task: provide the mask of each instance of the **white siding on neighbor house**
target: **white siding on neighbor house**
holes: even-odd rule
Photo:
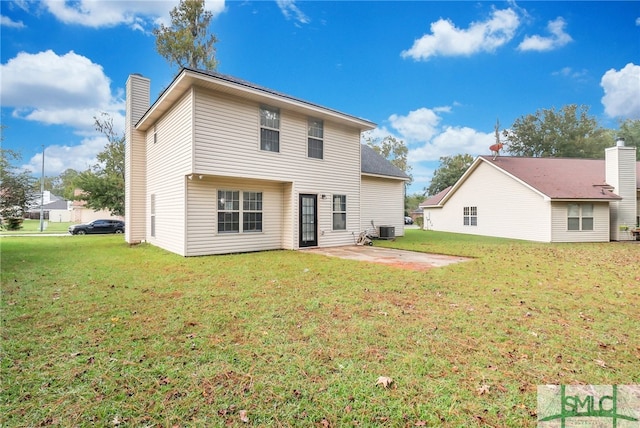
[[[609,202],[590,202],[586,201],[581,203],[593,203],[593,209],[594,223],[592,231],[568,230],[568,206],[569,202],[551,202],[552,216],[552,242],[609,242]]]
[[[280,108],[280,151],[276,153],[260,150],[260,135],[259,104],[198,88],[195,92],[195,158],[194,173],[199,174],[277,181],[290,184],[292,192],[283,202],[283,230],[282,245],[287,249],[291,244],[298,249],[298,194],[318,194],[318,246],[346,245],[353,242],[353,233],[357,233],[360,227],[360,130],[337,125],[324,120],[324,159],[315,159],[307,157],[307,116],[284,108]],[[347,231],[332,231],[331,194],[347,194]],[[322,199],[321,194],[327,195],[326,199]]]
[[[551,241],[551,211],[550,204],[542,195],[485,162],[480,162],[476,169],[446,202],[443,208],[437,209],[424,208],[425,226],[430,218],[429,228],[433,230],[547,242]],[[463,207],[477,207],[477,226],[463,226]]]
[[[283,197],[285,185],[281,183],[222,177],[204,177],[201,179],[195,178],[187,182],[187,201],[189,208],[187,220],[187,249],[186,256],[190,256],[279,249],[283,248],[283,226],[282,219]],[[223,233],[217,233],[217,190],[240,191],[240,204],[242,204],[242,191],[262,192],[263,208],[263,232]]]
[[[372,220],[376,227],[383,226],[391,226],[395,227],[395,236],[404,236],[404,181],[370,176],[362,176],[361,191],[361,231],[371,227]]]
[[[131,75],[127,81],[126,88],[125,144],[125,242],[134,243],[145,240],[146,206],[146,166],[145,139],[144,133],[137,131],[134,127],[137,122],[144,114],[149,107],[150,93],[150,80],[138,75]]]
[[[146,218],[150,220],[151,212],[150,202],[151,195],[155,195],[155,237],[151,237],[151,223],[147,221],[146,237],[150,243],[181,255],[187,255],[185,244],[185,216],[186,200],[185,189],[187,180],[186,175],[192,171],[192,94],[189,90],[175,105],[148,130],[146,138],[148,163],[149,167],[147,175],[147,203]]]

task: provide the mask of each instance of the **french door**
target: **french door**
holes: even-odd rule
[[[306,247],[317,246],[317,195],[311,194],[299,194],[299,247]]]

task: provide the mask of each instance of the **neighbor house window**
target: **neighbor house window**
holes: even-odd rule
[[[152,237],[155,237],[155,223],[156,203],[156,199],[155,194],[151,194],[150,197],[150,233]]]
[[[218,233],[225,233],[256,232],[262,232],[262,192],[242,192],[242,205],[240,202],[240,191],[228,190],[218,190]],[[242,223],[239,221],[242,217]]]
[[[262,192],[243,192],[243,232],[262,232]]]
[[[477,207],[475,206],[471,206],[469,207],[463,207],[463,225],[468,226],[477,226]]]
[[[265,106],[261,106],[260,111],[260,144],[261,150],[275,152],[279,152],[279,140],[280,118],[280,114],[279,109]]]
[[[333,204],[332,208],[333,218],[333,230],[346,230],[346,195],[333,195]]]
[[[308,121],[308,157],[312,158],[323,159],[323,121],[318,119],[311,119],[311,117]]]
[[[594,227],[593,204],[568,204],[567,226],[568,230],[577,231],[592,231]]]

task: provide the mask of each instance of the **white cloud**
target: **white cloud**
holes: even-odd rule
[[[108,141],[105,137],[84,138],[79,145],[70,146],[68,145],[52,145],[46,146],[45,153],[45,176],[56,176],[70,168],[79,171],[85,171],[97,163],[96,155],[103,150]],[[23,169],[27,169],[39,176],[42,169],[42,153],[40,152],[29,159],[28,163],[22,166]]]
[[[48,124],[67,125],[81,132],[92,131],[94,122],[93,117],[104,111],[111,114],[118,129],[123,129],[124,123],[123,113],[124,101],[111,95],[111,82],[100,65],[94,63],[87,58],[71,51],[61,56],[50,50],[34,54],[22,52],[4,64],[0,65],[0,73],[2,77],[0,85],[3,107],[13,107],[12,116]]]
[[[428,186],[434,171],[438,167],[440,157],[461,154],[469,154],[473,156],[490,153],[489,146],[495,143],[495,134],[493,130],[487,134],[468,127],[441,125],[443,113],[451,113],[453,109],[449,106],[430,108],[423,107],[410,112],[406,115],[392,114],[388,120],[388,128],[385,126],[379,127],[370,132],[367,137],[380,140],[385,137],[390,135],[405,142],[409,149],[408,156],[408,162],[412,168],[413,183],[408,190],[409,193],[420,192]]]
[[[495,143],[495,135],[493,132],[487,133],[480,132],[474,129],[466,127],[456,127],[448,126],[431,140],[416,148],[410,151],[410,157],[413,162],[428,161],[435,161],[444,156],[450,156],[458,154],[469,154],[473,156],[490,153],[489,146]]]
[[[278,6],[287,20],[292,19],[298,23],[305,24],[309,23],[310,19],[298,8],[296,4],[296,0],[275,0]]]
[[[53,14],[57,19],[67,24],[74,24],[97,28],[121,25],[127,25],[135,29],[143,30],[159,22],[169,23],[169,11],[179,3],[175,1],[148,1],[142,0],[132,1],[81,0],[72,2],[56,0],[45,0],[43,4],[49,12]],[[224,0],[208,0],[205,6],[215,17],[224,10],[225,4]]]
[[[421,108],[410,112],[407,116],[402,116],[394,114],[389,117],[389,121],[392,127],[396,129],[404,139],[411,141],[426,141],[431,139],[437,132],[437,127],[441,120],[437,113],[436,109]]]
[[[96,163],[96,156],[104,147],[107,139],[98,134],[94,127],[95,122],[94,117],[99,117],[102,112],[108,113],[114,121],[114,130],[121,135],[124,129],[124,102],[121,98],[121,90],[116,96],[112,95],[110,79],[105,75],[102,67],[85,57],[71,51],[63,55],[58,55],[51,50],[34,54],[21,52],[5,64],[0,65],[0,91],[3,107],[12,108],[12,116],[20,119],[37,122],[47,125],[59,125],[69,127],[74,133],[85,137],[79,145],[70,146],[47,140],[45,160],[45,170],[47,175],[57,175],[69,167],[81,172]],[[26,167],[35,173],[41,170],[41,153],[30,159]]]
[[[468,56],[478,52],[492,52],[510,41],[514,36],[516,30],[520,24],[520,20],[516,12],[510,8],[502,10],[494,10],[490,18],[485,21],[472,23],[467,29],[459,29],[449,20],[441,19],[431,24],[431,34],[426,34],[416,40],[411,48],[402,52],[402,57],[425,61],[434,56]]]
[[[635,22],[636,26],[640,26],[640,17],[636,18]]]
[[[544,37],[539,35],[529,36],[525,37],[518,47],[518,50],[525,51],[549,51],[563,46],[572,41],[571,36],[564,31],[566,23],[562,17],[559,17],[554,20],[548,22],[547,29],[552,36]]]
[[[2,15],[0,17],[0,26],[5,27],[20,29],[25,28],[24,22],[20,21],[14,21],[9,17]]]
[[[605,108],[605,113],[611,117],[618,117],[634,119],[640,119],[640,66],[630,63],[618,71],[614,69],[608,70],[603,76],[600,83],[604,90],[604,95],[601,100]]]

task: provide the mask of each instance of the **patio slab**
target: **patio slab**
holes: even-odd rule
[[[334,257],[388,265],[401,268],[415,270],[426,270],[432,268],[445,266],[456,263],[472,260],[473,259],[463,257],[425,253],[403,250],[375,247],[375,243],[374,246],[360,246],[356,245],[322,248],[315,248],[303,249],[302,251]]]

